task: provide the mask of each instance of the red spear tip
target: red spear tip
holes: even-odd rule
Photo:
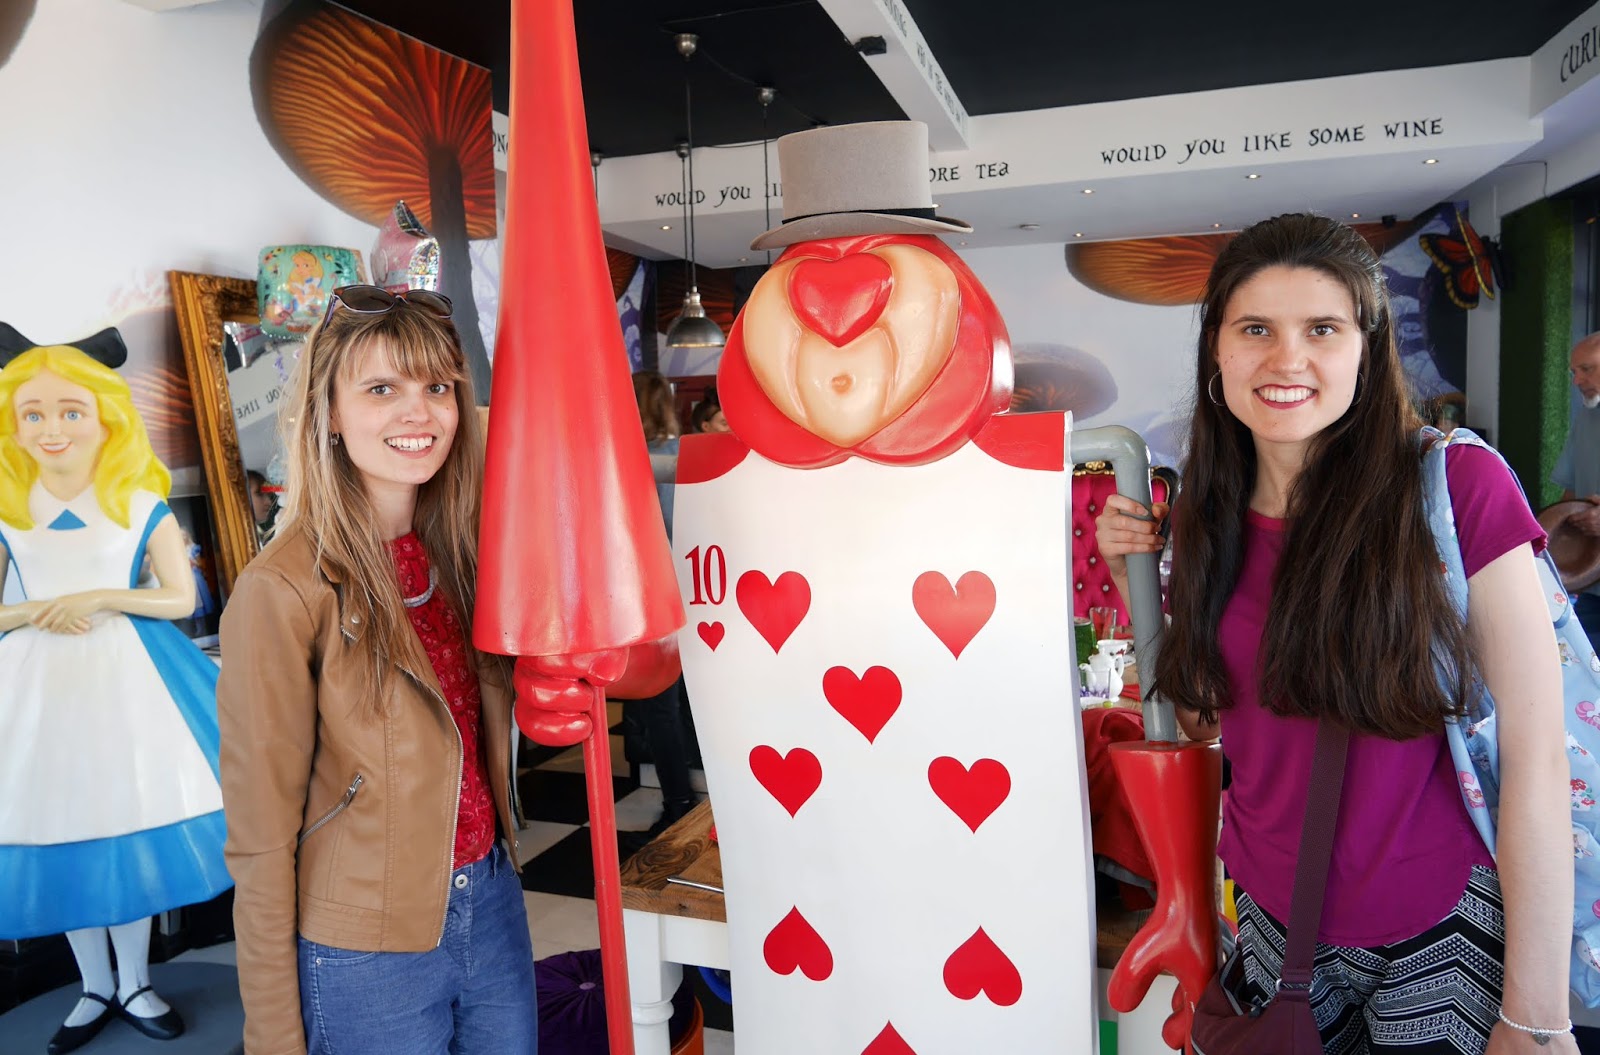
[[[480,576],[474,636],[479,646],[505,655],[551,655],[599,651],[663,637],[683,625],[684,615],[631,385],[594,199],[571,8],[565,0],[516,0],[513,13],[507,216],[480,548]]]

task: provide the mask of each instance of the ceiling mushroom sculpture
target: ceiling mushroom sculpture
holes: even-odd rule
[[[1224,233],[1066,244],[1065,253],[1068,271],[1088,288],[1110,297],[1152,306],[1177,306],[1198,303],[1202,298],[1210,269],[1221,251],[1235,235]],[[1352,225],[1380,256],[1416,231],[1418,224],[1415,220],[1403,223]]]
[[[496,236],[495,186],[491,125],[492,97],[489,71],[320,0],[268,0],[251,60],[251,87],[258,119],[270,142],[291,169],[324,198],[359,219],[379,226],[398,200],[404,200],[441,244],[442,290],[451,300],[480,401],[488,401],[490,368],[474,302],[468,240]]]
[[[0,6],[0,66],[4,65],[11,56],[16,46],[19,42],[35,10],[35,0],[8,0]]]

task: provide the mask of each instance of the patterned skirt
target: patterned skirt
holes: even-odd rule
[[[1444,920],[1416,937],[1376,948],[1346,948],[1317,943],[1310,1002],[1327,1055],[1361,1055],[1402,1050],[1409,1055],[1482,1055],[1499,1013],[1504,972],[1505,934],[1502,896],[1496,871],[1475,865],[1461,900]],[[1286,940],[1286,929],[1241,890],[1237,894],[1239,937],[1243,950],[1246,998],[1266,1000],[1281,973]]]

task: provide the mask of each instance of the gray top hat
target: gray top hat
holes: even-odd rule
[[[822,127],[781,136],[777,141],[783,197],[784,223],[760,235],[750,245],[755,250],[779,248],[814,239],[873,234],[927,234],[971,232],[971,225],[956,219],[936,219],[928,179],[928,138],[926,125],[916,121],[881,121]]]

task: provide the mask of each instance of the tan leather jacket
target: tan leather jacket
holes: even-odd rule
[[[442,937],[452,866],[462,750],[458,733],[420,639],[392,676],[386,716],[371,716],[361,697],[369,655],[360,647],[364,627],[341,607],[341,590],[299,526],[291,525],[242,572],[224,613],[218,704],[221,732],[221,783],[228,830],[225,854],[236,888],[234,912],[240,982],[246,1016],[244,1045],[249,1055],[302,1055],[306,1049],[299,999],[296,935],[339,948],[417,953],[435,948]],[[502,833],[515,832],[509,803],[511,714],[509,690],[495,665],[480,667],[483,732],[481,741]]]

